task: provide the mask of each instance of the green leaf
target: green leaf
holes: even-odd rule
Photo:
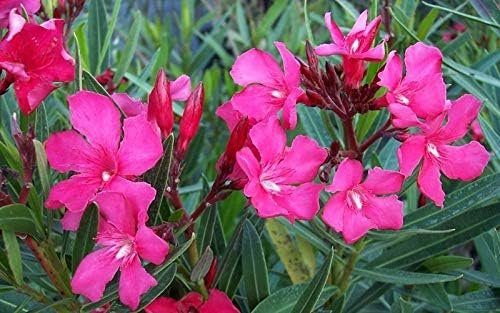
[[[249,306],[250,308],[254,308],[255,306],[269,295],[269,289],[268,272],[264,253],[260,237],[252,223],[250,221],[246,220],[243,227],[242,246],[242,250],[245,255],[242,259],[242,267],[243,279]]]
[[[363,268],[355,268],[355,274],[359,275],[365,278],[380,282],[384,282],[393,284],[410,285],[415,285],[436,283],[443,282],[453,281],[459,279],[463,275],[454,276],[450,275],[413,272],[384,268],[367,269]]]
[[[308,284],[304,282],[304,284],[293,285],[280,289],[272,294],[267,298],[260,303],[255,308],[251,313],[288,313],[296,304],[300,295],[306,291]],[[323,290],[315,308],[322,306],[337,290],[336,286],[326,286]]]
[[[272,6],[267,9],[265,15],[260,21],[259,25],[256,32],[257,42],[261,39],[268,35],[273,25],[277,20],[289,4],[289,0],[278,0],[273,2]]]
[[[133,17],[134,21],[128,34],[126,43],[121,56],[114,75],[113,78],[113,83],[118,84],[121,79],[126,72],[130,65],[136,51],[139,40],[140,33],[142,28],[142,15],[138,12],[136,12]]]
[[[84,89],[87,90],[95,92],[108,97],[111,98],[110,94],[109,94],[103,86],[96,80],[94,76],[85,70],[84,69],[82,73],[83,85]]]
[[[92,205],[86,209],[83,215],[81,220],[80,225],[77,231],[75,241],[73,248],[72,259],[72,265],[73,271],[75,271],[83,258],[93,249],[95,243],[94,239],[97,233],[99,214],[98,209],[96,205]]]
[[[250,40],[250,35],[247,21],[245,16],[245,12],[241,3],[241,0],[236,1],[236,19],[239,31],[239,34],[244,42],[249,43],[251,39]]]
[[[35,150],[36,158],[36,162],[38,173],[40,180],[42,188],[43,195],[45,198],[48,194],[50,187],[50,183],[48,165],[46,153],[42,143],[35,139],[33,142]]]
[[[207,208],[200,218],[199,231],[199,235],[198,246],[199,250],[203,250],[210,246],[212,242],[213,237],[215,228],[217,224],[218,203]]]
[[[22,204],[13,204],[1,207],[0,208],[0,229],[6,231],[29,234],[35,238],[40,239],[44,237],[42,233],[36,224],[35,219],[31,210],[26,206]]]
[[[79,41],[77,36],[75,32],[74,34],[75,50],[75,75],[76,91],[81,91],[83,88],[83,81],[82,74],[83,76],[82,67],[82,60]]]
[[[471,258],[449,255],[451,256],[439,256],[426,260],[422,265],[427,268],[431,272],[442,272],[470,267],[473,263],[473,259]]]
[[[2,237],[4,242],[10,268],[13,274],[14,279],[17,285],[23,285],[23,276],[22,261],[19,244],[17,240],[17,237],[14,232],[4,230],[2,233]]]
[[[316,305],[322,293],[324,288],[332,266],[334,252],[332,247],[327,258],[325,259],[323,264],[315,276],[310,282],[307,287],[298,299],[297,304],[293,307],[292,313],[308,313],[312,312]]]
[[[479,312],[491,312],[491,310],[497,310],[500,306],[500,289],[484,289],[478,291],[467,293],[461,296],[456,297],[451,295],[450,297],[453,307],[456,312],[468,312],[468,311],[476,313]]]
[[[112,11],[111,18],[107,25],[108,26],[106,32],[106,34],[101,45],[100,46],[101,48],[99,54],[98,62],[96,68],[99,69],[101,68],[105,58],[107,56],[109,48],[111,43],[111,39],[117,20],[118,14],[120,10],[121,4],[121,0],[116,0],[118,1],[114,1],[114,3]]]
[[[432,8],[422,21],[418,27],[417,32],[417,36],[420,38],[426,38],[432,26],[436,19],[439,15],[439,10],[435,8]]]
[[[486,20],[472,15],[467,14],[451,9],[441,6],[428,3],[424,1],[422,1],[423,4],[429,7],[435,8],[446,12],[452,13],[463,18],[469,19],[469,20],[487,25],[496,28],[500,28],[499,24],[493,21]]]
[[[88,44],[90,72],[94,74],[97,74],[101,72],[103,68],[103,66],[99,67],[98,66],[100,55],[101,47],[103,47],[104,43],[105,36],[107,32],[107,22],[106,13],[105,2],[100,0],[90,0],[89,7],[88,19],[87,28],[87,38]],[[107,67],[107,63],[105,63],[104,67]]]
[[[391,307],[391,313],[412,313],[413,311],[413,309],[411,303],[401,298],[400,298],[396,300]]]
[[[436,306],[440,308],[448,311],[452,310],[452,306],[450,300],[446,291],[442,284],[425,284],[418,287],[418,288],[424,298],[428,300],[429,303]]]
[[[495,229],[493,229],[488,232],[474,239],[474,244],[478,253],[482,272],[490,273],[500,277],[500,240],[498,231]]]
[[[211,266],[214,259],[214,257],[213,252],[209,246],[207,246],[204,252],[196,264],[191,271],[190,280],[194,282],[197,282],[203,279],[209,271]]]
[[[298,112],[302,126],[307,134],[317,141],[322,146],[328,147],[331,143],[331,139],[327,132],[323,122],[321,121],[321,117],[317,108],[306,107],[304,106],[298,106]]]
[[[473,282],[480,284],[497,288],[500,288],[500,277],[496,275],[489,273],[485,273],[473,270],[462,270],[458,271],[458,273],[463,274],[464,279]]]

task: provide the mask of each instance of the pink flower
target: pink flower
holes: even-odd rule
[[[22,112],[28,114],[34,111],[37,107],[56,87],[53,82],[71,82],[74,78],[74,59],[65,51],[63,34],[64,22],[60,20],[50,20],[40,25],[25,22],[23,17],[12,11],[9,18],[10,25],[8,34],[0,43],[0,68],[7,72],[6,80],[14,83],[15,94]]]
[[[207,301],[203,303],[203,299],[201,295],[195,292],[191,292],[178,301],[174,299],[161,296],[144,309],[146,313],[187,313],[191,312],[206,313],[238,313],[240,312],[232,303],[228,296],[224,293],[215,289],[211,289]]]
[[[291,52],[286,48],[285,44],[278,42],[274,42],[283,60],[284,72],[280,67],[271,54],[258,49],[251,49],[239,56],[235,62],[230,72],[233,79],[237,84],[245,87],[243,90],[233,96],[230,102],[233,110],[258,122],[266,119],[267,117],[276,115],[278,111],[282,110],[284,126],[288,129],[295,128],[297,120],[296,106],[297,100],[304,93],[300,86],[300,65]]]
[[[120,120],[120,112],[107,97],[89,91],[81,91],[68,98],[71,123],[74,129],[51,134],[45,145],[48,160],[52,168],[60,172],[76,172],[68,179],[60,182],[53,186],[45,203],[46,207],[50,209],[55,209],[65,206],[68,210],[62,221],[64,229],[74,230],[78,227],[80,218],[88,204],[93,200],[96,194],[103,190],[135,192],[145,192],[152,188],[147,183],[129,181],[151,169],[162,155],[162,145],[159,133],[155,127],[146,120],[145,114],[127,118],[123,122],[123,139],[119,142],[122,135],[122,124]]]
[[[191,89],[191,85],[190,78],[186,75],[180,76],[177,80],[170,82],[167,78],[164,71],[160,70],[158,73],[155,84],[149,95],[148,106],[148,120],[155,120],[161,131],[163,136],[168,136],[172,131],[174,120],[173,105],[172,101],[184,101],[188,99]]]
[[[388,89],[385,99],[389,106],[390,112],[401,110],[401,106],[408,106],[420,118],[425,118],[434,117],[443,112],[446,99],[446,88],[441,72],[442,55],[439,49],[424,44],[419,42],[409,47],[405,53],[405,60],[406,74],[404,78],[402,77],[403,73],[402,61],[395,51],[390,52],[384,70],[377,74],[380,80],[378,84]],[[401,120],[395,119],[392,123],[397,127],[406,128],[404,123],[400,124]]]
[[[114,93],[110,96],[113,100],[120,108],[126,117],[131,117],[139,115],[146,112],[147,105],[140,100],[131,97],[126,93]]]
[[[343,58],[344,80],[347,85],[356,88],[358,87],[364,75],[364,65],[363,61],[381,61],[385,55],[384,42],[371,49],[382,17],[378,16],[367,25],[368,12],[365,10],[358,18],[349,33],[345,37],[335,22],[331,19],[331,13],[327,12],[324,17],[326,26],[329,30],[333,43],[320,45],[315,49],[316,53],[323,56],[334,55],[341,55]]]
[[[28,14],[31,15],[37,12],[40,8],[40,0],[0,0],[0,28],[8,27],[9,21],[9,13],[13,10],[18,10],[23,6]]]
[[[471,135],[474,141],[475,140],[481,142],[484,140],[484,134],[482,130],[481,126],[478,120],[476,118],[471,124],[470,129]]]
[[[237,163],[249,179],[244,188],[244,194],[251,199],[252,205],[256,208],[258,215],[264,218],[279,216],[285,216],[292,222],[296,219],[311,219],[319,209],[319,194],[324,186],[312,182],[317,174],[319,168],[327,156],[326,150],[318,145],[315,141],[305,136],[296,136],[290,148],[286,148],[286,135],[275,116],[259,123],[250,130],[249,135],[252,143],[255,147],[255,154],[250,147],[245,147],[237,153]]]
[[[122,193],[112,192],[102,192],[95,197],[102,217],[100,221],[99,230],[96,240],[100,248],[87,255],[79,265],[71,282],[73,292],[83,295],[94,302],[101,299],[106,285],[120,269],[119,292],[120,301],[133,310],[138,307],[141,295],[157,284],[156,279],[144,270],[140,258],[157,265],[163,262],[169,250],[168,244],[159,237],[149,228],[145,224],[147,217],[147,208],[154,199],[155,193],[148,195],[140,194],[134,195],[134,201],[129,201]]]
[[[476,118],[480,109],[480,102],[473,95],[465,95],[454,101],[451,101],[451,106],[448,111],[425,123],[419,123],[420,132],[413,135],[404,141],[398,150],[398,159],[401,173],[408,177],[423,159],[422,166],[418,175],[417,182],[422,193],[429,198],[438,206],[442,207],[445,195],[442,189],[440,178],[440,172],[444,173],[448,178],[466,181],[473,180],[481,175],[489,160],[489,154],[483,146],[476,141],[460,146],[448,145],[462,138],[467,133],[469,126]],[[446,115],[447,123],[443,126],[441,125]],[[412,111],[406,114],[411,116]]]
[[[187,100],[185,109],[179,123],[179,134],[175,152],[177,158],[182,159],[187,151],[188,146],[197,133],[200,123],[203,111],[204,95],[204,89],[202,84],[200,83],[191,94]]]
[[[377,167],[369,170],[367,178],[362,182],[363,172],[363,167],[360,161],[345,158],[338,167],[332,183],[326,190],[335,193],[326,204],[321,218],[331,227],[342,234],[348,244],[352,244],[364,235],[371,229],[400,229],[403,224],[403,204],[396,195],[382,196],[399,192],[405,177],[398,172],[381,169]]]

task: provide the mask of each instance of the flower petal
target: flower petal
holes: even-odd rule
[[[17,80],[14,83],[15,94],[17,99],[19,103],[20,108],[23,113],[28,114],[32,113],[51,92],[57,88],[49,82],[43,80],[35,75],[31,75],[27,81]]]
[[[79,227],[81,219],[84,213],[84,211],[76,212],[74,212],[67,210],[61,220],[62,227],[64,230],[73,231],[77,231]]]
[[[419,188],[423,194],[433,201],[437,206],[442,207],[444,201],[445,195],[442,189],[440,178],[440,170],[438,164],[433,160],[429,157],[425,156],[423,162],[423,164],[418,176],[417,181]]]
[[[138,115],[146,111],[146,105],[140,100],[131,97],[126,93],[113,93],[111,96],[112,98],[118,105],[122,110],[125,113],[126,117],[130,117]]]
[[[322,220],[328,225],[338,232],[342,232],[344,227],[344,211],[349,209],[346,203],[346,192],[340,192],[330,197],[330,198],[324,207],[322,215]]]
[[[408,106],[397,103],[390,103],[388,109],[392,115],[392,123],[396,128],[405,129],[403,128],[416,127],[421,126],[421,123],[418,118],[414,111]]]
[[[270,118],[253,126],[249,133],[252,142],[257,149],[260,155],[262,165],[267,165],[281,157],[281,156],[284,151],[286,143],[286,136],[285,132],[275,117],[270,117]]]
[[[288,212],[288,219],[293,222],[295,219],[308,220],[313,218],[319,210],[319,196],[324,186],[322,184],[306,183],[296,187],[291,192],[277,193],[272,197],[279,206],[285,208]]]
[[[357,185],[361,182],[363,174],[363,167],[360,161],[349,159],[344,159],[338,166],[334,177],[331,185],[326,188],[326,191],[331,192],[346,191]]]
[[[305,94],[301,88],[297,88],[291,92],[287,97],[284,104],[282,114],[283,124],[286,129],[295,129],[297,122],[297,109],[296,109],[298,98]]]
[[[446,96],[446,86],[441,73],[438,74],[428,75],[419,82],[420,88],[415,91],[412,96],[409,105],[414,112],[420,117],[426,119],[430,117],[434,117],[440,114],[445,110]]]
[[[71,123],[76,130],[85,136],[88,141],[93,145],[99,146],[103,148],[109,153],[114,153],[117,151],[121,133],[120,113],[111,101],[105,96],[95,93],[87,91],[81,91],[68,97]]]
[[[282,162],[279,163],[279,167],[285,169],[290,169],[293,171],[288,171],[286,175],[286,183],[291,184],[295,184],[309,182],[315,178],[320,167],[327,156],[327,151],[314,140],[304,135],[299,135],[294,140],[290,148],[286,152]]]
[[[396,195],[385,197],[369,197],[366,205],[363,209],[363,214],[368,218],[375,224],[377,229],[391,229],[396,230],[401,228],[403,224],[403,202],[399,200]]]
[[[46,207],[50,209],[57,209],[65,206],[68,210],[75,212],[80,212],[85,209],[90,201],[92,201],[101,183],[100,181],[94,178],[83,175],[74,175],[68,179],[55,184],[51,189],[45,204]]]
[[[154,277],[149,274],[142,266],[138,257],[136,256],[127,264],[121,267],[121,273],[119,283],[119,295],[120,301],[134,311],[138,307],[141,295],[145,293],[152,287],[157,285],[157,282]]]
[[[326,12],[324,16],[324,20],[325,24],[328,29],[329,30],[332,41],[338,46],[343,46],[344,44],[344,36],[342,32],[331,16],[331,12]]]
[[[465,181],[473,180],[481,175],[489,160],[489,153],[478,141],[473,141],[469,143],[461,146],[455,146],[443,145],[438,147],[438,151],[441,156],[439,159],[439,164],[442,171],[449,179],[459,179]]]
[[[410,176],[413,172],[416,167],[420,162],[424,154],[425,150],[425,144],[426,140],[424,136],[415,135],[410,137],[401,144],[397,151],[398,161],[401,173],[406,177]]]
[[[171,96],[174,101],[185,101],[189,98],[191,91],[191,80],[189,76],[185,75],[181,75],[174,81],[170,83],[170,90]]]
[[[284,73],[284,78],[289,89],[293,89],[299,87],[300,83],[300,65],[293,54],[290,52],[284,43],[277,41],[273,43],[278,50],[280,54],[283,61]]]
[[[155,232],[148,227],[144,226],[140,226],[137,232],[135,237],[135,241],[136,251],[139,253],[140,257],[148,261],[157,265],[161,264],[164,260],[168,253],[169,249],[169,245],[162,239],[155,234]]]
[[[374,62],[383,60],[385,56],[385,45],[386,44],[382,43],[364,52],[359,52],[351,55],[352,58],[361,60],[370,61]]]
[[[366,234],[368,230],[373,229],[377,227],[371,220],[364,216],[362,211],[358,210],[350,209],[346,209],[344,212],[344,222],[342,234],[344,238],[348,244],[352,244],[358,240]]]
[[[316,54],[322,56],[339,55],[343,55],[348,54],[344,47],[339,46],[336,44],[322,44],[318,46],[315,49]]]
[[[255,188],[256,190],[255,194],[251,198],[251,202],[257,211],[257,215],[263,218],[267,218],[279,216],[283,216],[288,217],[289,213],[286,209],[278,205],[272,195],[261,187],[259,185],[259,188]]]
[[[282,89],[285,85],[284,76],[280,67],[271,54],[258,49],[253,48],[238,56],[230,72],[230,74],[237,85],[246,86],[255,83],[261,84],[276,89]]]
[[[386,64],[383,70],[379,72],[378,77],[380,80],[377,84],[385,87],[390,91],[394,91],[398,87],[400,83],[402,78],[402,74],[403,70],[401,58],[397,55],[396,51],[391,51],[388,56]]]
[[[407,48],[405,52],[406,78],[411,81],[419,81],[435,74],[441,74],[442,55],[439,49],[425,44],[421,42],[419,42]]]
[[[137,176],[141,175],[148,170],[154,167],[157,161],[162,157],[163,149],[160,135],[156,128],[148,121],[145,114],[136,116],[125,119],[123,128],[124,136],[117,155],[118,169],[119,174],[123,176]]]
[[[51,167],[58,171],[63,172],[73,171],[80,172],[84,172],[89,169],[90,165],[87,156],[94,153],[89,144],[83,139],[83,137],[73,130],[69,130],[51,134],[46,143],[45,146],[48,161]]]
[[[396,193],[400,191],[405,177],[400,173],[395,171],[387,170],[382,169],[378,167],[369,170],[367,177],[362,184],[362,186],[374,194],[381,195],[387,194]]]
[[[258,180],[261,173],[261,168],[259,163],[255,156],[250,148],[245,147],[236,153],[237,162],[240,167],[250,180]]]
[[[215,289],[211,289],[207,301],[198,309],[200,313],[238,313],[240,312],[233,304],[230,298],[226,294],[221,291]]]
[[[174,299],[166,297],[161,296],[161,297],[156,298],[153,302],[144,308],[145,312],[146,313],[178,313],[177,306],[177,301]]]
[[[83,295],[93,302],[100,300],[102,298],[105,287],[108,282],[112,280],[120,265],[119,260],[116,259],[113,254],[104,248],[91,253],[86,256],[79,265],[71,281],[71,286],[74,293]]]
[[[451,102],[451,106],[448,112],[447,124],[438,132],[437,137],[443,144],[451,143],[463,137],[467,133],[469,126],[477,117],[481,107],[481,103],[477,98],[467,93],[458,99]]]
[[[231,101],[233,108],[243,115],[256,120],[257,121],[262,121],[271,115],[275,115],[279,111],[283,105],[285,100],[282,98],[277,98],[272,95],[274,89],[261,85],[253,84],[246,87],[232,96]]]
[[[233,106],[231,101],[228,101],[219,106],[216,111],[216,115],[225,121],[228,128],[231,132],[232,132],[234,128],[243,117],[243,116],[239,111],[235,110]]]
[[[95,201],[99,208],[100,213],[104,220],[115,227],[119,230],[132,236],[134,236],[136,232],[137,218],[134,211],[124,194],[117,192],[103,191],[96,196]]]
[[[360,14],[348,35],[352,35],[365,30],[367,25],[368,13],[367,9]]]

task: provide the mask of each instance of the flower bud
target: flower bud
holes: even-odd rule
[[[160,129],[163,137],[168,136],[172,131],[174,121],[174,117],[172,99],[170,93],[170,83],[167,78],[164,71],[160,70],[158,73],[155,84],[149,95],[147,116],[149,121],[155,121]]]
[[[186,106],[182,117],[179,124],[179,135],[176,148],[176,155],[178,159],[182,159],[187,150],[189,144],[192,140],[196,134],[200,124],[201,116],[203,111],[204,93],[204,89],[202,83],[200,83],[191,94],[186,103]]]
[[[238,123],[233,130],[228,141],[225,152],[222,154],[217,163],[217,172],[220,174],[229,174],[231,173],[236,162],[236,153],[244,146],[247,139],[248,133],[251,127],[248,118],[242,118]]]

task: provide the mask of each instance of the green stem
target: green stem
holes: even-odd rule
[[[350,280],[349,280],[351,275],[353,271],[358,258],[365,245],[365,243],[363,239],[357,243],[355,247],[356,249],[352,252],[348,261],[345,268],[339,283],[340,295],[344,294],[346,291],[349,285]]]

